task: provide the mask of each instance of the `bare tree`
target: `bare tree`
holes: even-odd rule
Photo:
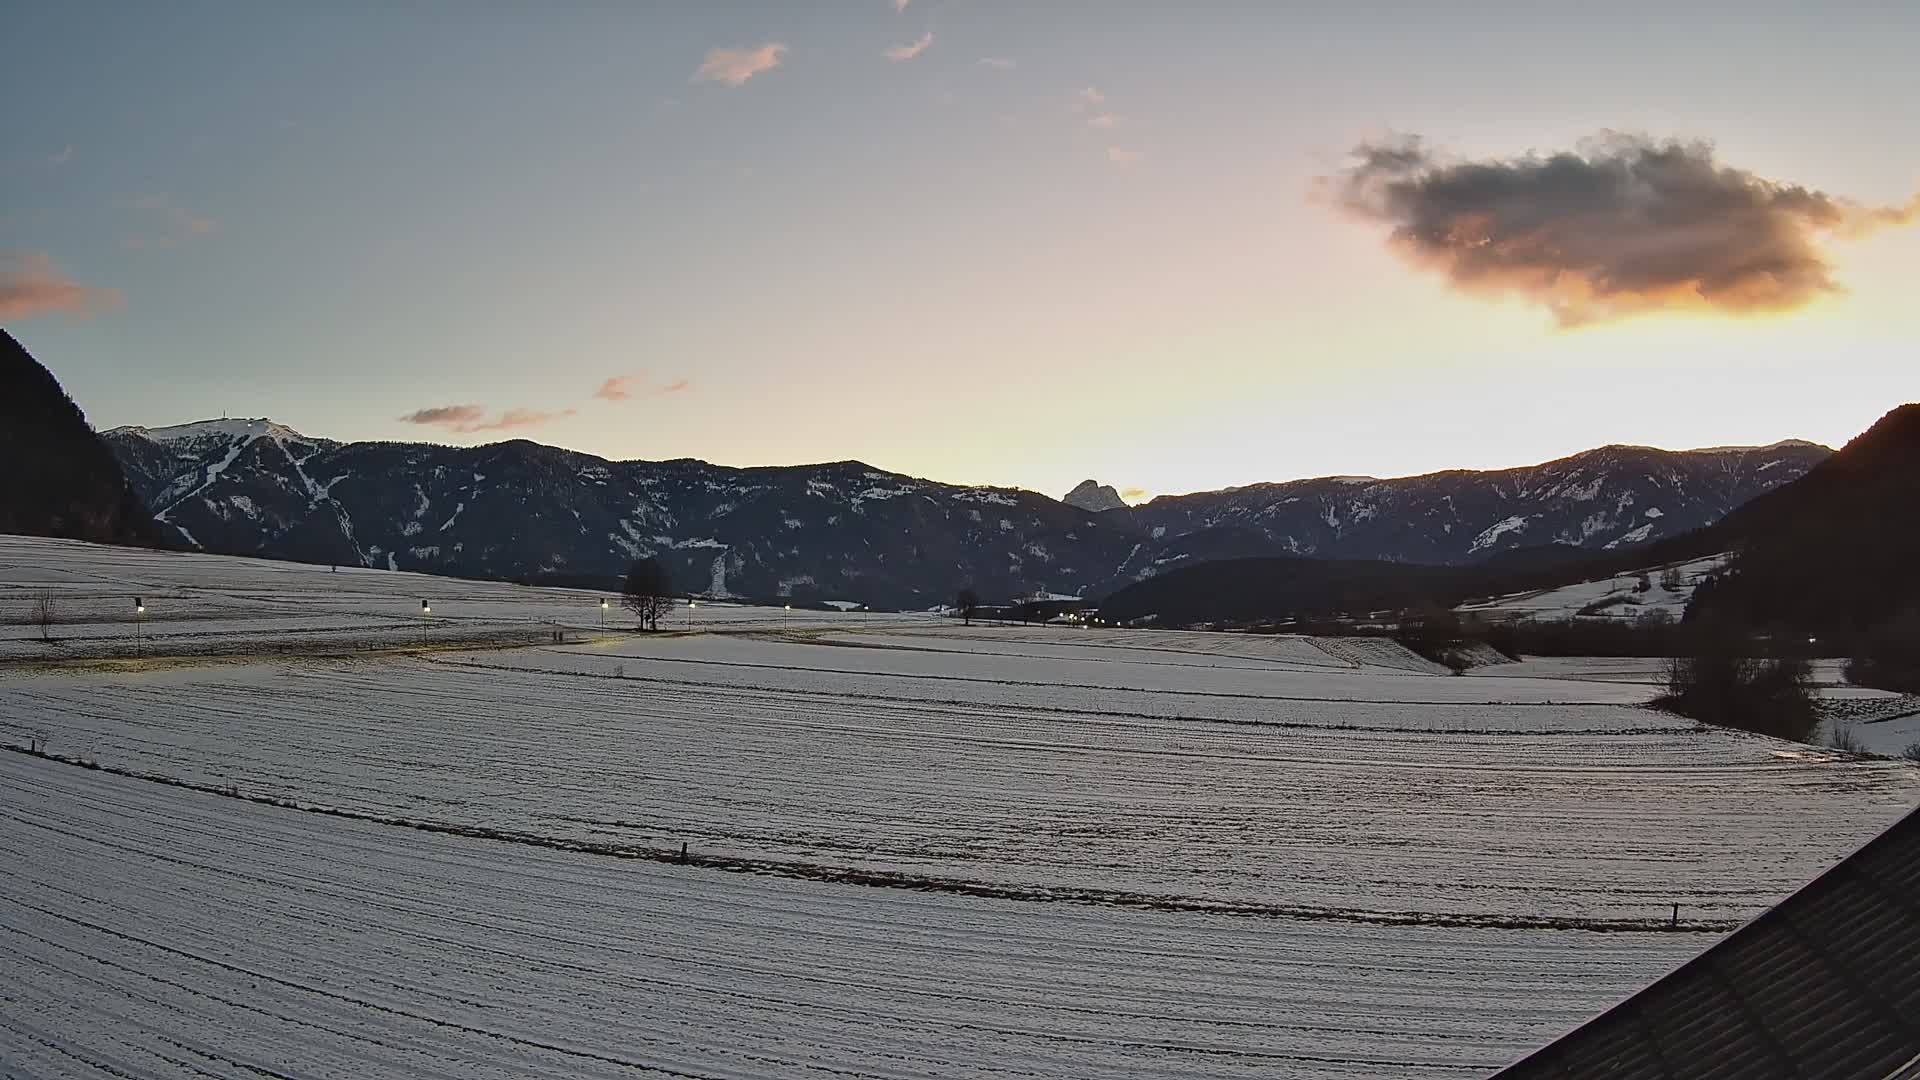
[[[955,607],[957,612],[963,617],[964,625],[970,626],[971,620],[979,608],[979,598],[977,592],[971,587],[964,587],[957,593]]]
[[[622,605],[638,617],[642,629],[652,631],[658,629],[660,619],[671,606],[671,582],[665,567],[653,556],[632,563],[622,590]]]
[[[1680,568],[1676,566],[1667,568],[1661,575],[1660,582],[1662,589],[1668,592],[1677,592],[1684,586],[1684,580]]]
[[[50,629],[56,620],[56,607],[51,593],[43,592],[34,600],[30,615],[31,624],[39,626],[43,642],[51,642]]]

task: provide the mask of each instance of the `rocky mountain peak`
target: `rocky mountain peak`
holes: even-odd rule
[[[1066,504],[1084,510],[1097,513],[1109,510],[1125,508],[1126,504],[1112,485],[1100,485],[1094,479],[1087,479],[1074,487],[1062,500]]]

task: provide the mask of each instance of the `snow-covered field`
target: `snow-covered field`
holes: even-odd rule
[[[72,604],[131,585],[212,611],[246,641],[248,603],[277,604],[272,619],[408,620],[419,593],[479,624],[543,618],[592,631],[575,644],[468,647],[213,658],[160,634],[143,660],[56,666],[22,648],[0,676],[0,898],[0,1071],[10,1076],[563,1076],[637,1074],[713,1077],[1468,1077],[1482,1075],[1655,978],[1837,860],[1920,800],[1920,769],[1697,727],[1643,708],[1647,684],[1549,664],[1493,678],[1439,676],[1391,643],[955,624],[926,618],[725,608],[693,635],[599,635],[591,595],[371,572],[304,567],[3,539],[0,584],[60,583]]]
[[[1495,619],[1522,619],[1564,620],[1579,617],[1629,619],[1657,613],[1676,619],[1682,616],[1695,588],[1727,562],[1727,555],[1721,554],[1687,562],[1652,567],[1611,577],[1559,588],[1515,594],[1463,605],[1457,610]],[[1678,571],[1677,587],[1668,589],[1661,579],[1669,568]],[[1643,592],[1637,589],[1643,575],[1651,587]]]
[[[0,535],[0,659],[61,660],[179,654],[233,655],[356,651],[435,643],[545,641],[557,630],[572,640],[633,625],[614,594],[452,579],[415,573],[104,547],[68,541]],[[772,608],[700,601],[697,606],[676,605],[662,622],[663,629],[869,628],[924,623],[927,616]],[[53,621],[44,634],[33,613],[43,597],[52,605]]]

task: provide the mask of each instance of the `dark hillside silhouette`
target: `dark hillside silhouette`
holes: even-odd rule
[[[1896,408],[1798,481],[1752,500],[1707,531],[1737,553],[1730,573],[1696,598],[1694,615],[1734,621],[1751,626],[1783,626],[1811,634],[1849,635],[1873,631],[1920,607],[1920,403]]]
[[[156,545],[160,536],[151,515],[129,485],[114,454],[88,424],[82,411],[65,393],[56,378],[5,331],[0,331],[0,533],[49,536],[128,545]]]

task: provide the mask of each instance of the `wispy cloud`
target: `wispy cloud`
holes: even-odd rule
[[[56,168],[65,164],[72,159],[74,148],[71,144],[67,144],[59,151],[48,156],[47,161],[49,167]]]
[[[1107,157],[1110,162],[1122,164],[1136,162],[1144,157],[1144,152],[1136,149],[1125,148],[1115,145],[1109,145],[1107,149]]]
[[[682,378],[669,383],[656,386],[647,385],[642,375],[620,375],[607,378],[593,393],[593,398],[610,401],[624,401],[637,398],[660,396],[682,392],[690,388],[691,384],[689,380]]]
[[[1085,113],[1102,104],[1106,101],[1106,95],[1096,87],[1088,86],[1076,92],[1070,108],[1073,113]]]
[[[423,409],[398,417],[402,423],[442,427],[457,433],[469,433],[537,427],[552,420],[575,415],[577,410],[571,408],[557,411],[548,411],[523,408],[509,408],[489,418],[487,408],[477,404],[456,404]]]
[[[613,401],[626,400],[634,396],[636,376],[613,376],[605,380],[593,393],[594,398]]]
[[[913,59],[930,47],[934,39],[933,33],[929,30],[913,42],[893,46],[885,50],[884,56],[891,62],[901,62]]]
[[[466,425],[479,422],[486,416],[486,408],[477,404],[456,404],[422,409],[399,417],[400,422],[422,425],[445,426],[461,430]]]
[[[978,60],[978,65],[1001,70],[1009,70],[1016,67],[1016,61],[1010,58],[1000,57],[983,57]]]
[[[1087,118],[1088,127],[1105,130],[1115,128],[1119,123],[1119,118],[1113,113],[1098,113]]]
[[[904,12],[910,4],[911,0],[891,0],[892,6],[896,14]]]
[[[170,247],[182,239],[210,234],[218,230],[220,224],[211,217],[193,212],[164,195],[144,194],[125,201],[121,205],[156,216],[165,222],[166,226],[154,240],[155,246]],[[144,247],[147,242],[146,235],[136,235],[128,239],[128,246],[134,248]]]
[[[48,254],[20,251],[0,251],[0,320],[22,320],[56,312],[83,319],[118,305],[124,300],[117,290],[98,288],[80,284],[59,271]]]
[[[1445,161],[1412,137],[1357,147],[1354,165],[1322,183],[1342,209],[1363,220],[1391,225],[1391,246],[1414,265],[1441,272],[1454,287],[1473,293],[1519,296],[1546,308],[1563,327],[1666,309],[1708,310],[1725,314],[1793,310],[1837,289],[1821,240],[1914,223],[1920,218],[1920,195],[1900,206],[1874,207],[1725,165],[1707,142],[1656,141],[1643,136],[1604,133],[1567,152],[1476,161]]]
[[[785,43],[771,42],[750,48],[715,48],[709,51],[691,79],[695,82],[718,82],[733,87],[741,86],[755,76],[771,70],[780,65],[787,50]]]

